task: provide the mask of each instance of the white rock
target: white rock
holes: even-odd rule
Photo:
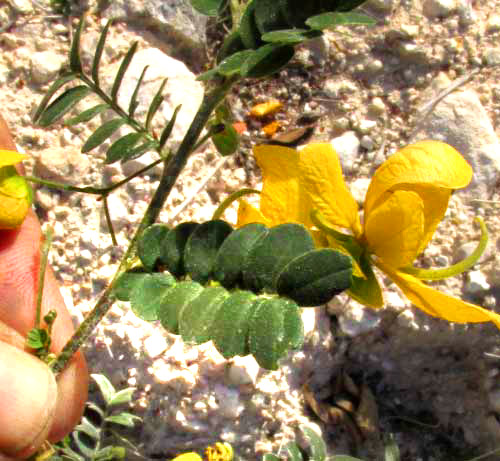
[[[364,135],[361,139],[360,143],[362,147],[368,150],[372,150],[374,147],[374,143],[373,139],[369,136],[368,135]]]
[[[205,25],[207,20],[206,16],[199,14],[193,9],[189,1],[185,0],[170,0],[166,2],[163,0],[114,0],[109,2],[103,12],[104,17],[111,18],[122,21],[141,22],[145,24],[151,24],[161,30],[164,30],[165,40],[170,42],[170,46],[174,46],[186,48],[189,47],[191,52],[193,47],[197,50],[203,48],[205,43]],[[200,60],[202,55],[200,51]]]
[[[228,374],[228,378],[231,383],[236,386],[251,384],[255,385],[257,381],[257,376],[260,368],[253,356],[248,356],[242,357],[236,356],[232,361],[229,367]]]
[[[456,8],[456,0],[426,0],[423,6],[423,11],[426,16],[430,18],[442,17],[446,17],[450,15]]]
[[[78,256],[79,260],[84,264],[89,264],[92,262],[93,258],[92,254],[88,249],[85,249],[81,250]]]
[[[221,385],[215,385],[215,391],[216,395],[219,405],[218,411],[227,418],[236,418],[240,415],[244,408],[240,401],[240,395],[239,391],[235,389],[231,389]]]
[[[377,328],[380,322],[380,318],[376,312],[372,309],[367,308],[353,300],[349,304],[349,308],[343,314],[338,317],[340,330],[346,335],[350,337],[355,337],[373,330],[373,329]]]
[[[487,196],[488,192],[494,188],[500,174],[500,143],[487,113],[475,92],[470,90],[455,92],[447,96],[433,108],[432,112],[422,121],[418,132],[413,136],[412,141],[427,139],[441,140],[455,147],[467,160],[473,168],[474,176],[467,190],[479,196]],[[449,86],[450,82],[444,76],[438,76],[433,82],[430,89],[423,98],[424,101],[432,100],[436,95]]]
[[[493,15],[488,18],[488,20],[486,26],[486,32],[490,33],[494,33],[495,32],[500,31],[500,15]]]
[[[470,294],[478,294],[486,291],[490,289],[490,286],[486,279],[485,275],[479,270],[471,271],[467,274],[467,281],[465,287],[466,292]]]
[[[83,154],[78,150],[74,148],[54,148],[56,147],[41,151],[36,159],[34,170],[35,175],[44,179],[62,182],[72,184],[77,184],[81,181],[81,177],[86,173],[90,167],[90,162],[88,156]]]
[[[352,171],[354,165],[358,158],[359,152],[360,142],[354,131],[348,131],[342,135],[332,140],[331,143],[332,146],[338,154],[344,172],[348,173]]]
[[[371,179],[369,178],[358,178],[349,183],[349,189],[351,193],[355,199],[358,204],[363,205],[365,198]]]
[[[391,12],[395,2],[394,0],[368,0],[365,5],[369,7],[371,7],[381,12],[387,13]]]
[[[371,113],[378,115],[382,115],[385,111],[386,109],[384,101],[379,97],[374,97],[376,98],[373,98],[368,108]]]
[[[500,64],[500,48],[496,47],[497,48],[490,48],[484,51],[484,59],[487,65],[490,66],[499,66]]]
[[[168,346],[167,342],[163,335],[159,334],[160,333],[156,333],[148,337],[144,342],[144,349],[147,355],[151,358],[156,358],[166,350]]]
[[[24,14],[28,14],[33,12],[33,6],[31,1],[29,0],[9,0],[10,2],[13,6],[18,12],[22,12]]]
[[[54,79],[61,68],[62,64],[65,62],[66,58],[52,51],[44,51],[35,53],[31,56],[30,67],[33,81],[38,84],[44,84]]]

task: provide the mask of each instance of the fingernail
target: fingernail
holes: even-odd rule
[[[23,457],[33,452],[45,441],[52,422],[57,400],[57,386],[54,375],[45,364],[35,357],[11,345],[0,342],[0,451],[8,456]]]

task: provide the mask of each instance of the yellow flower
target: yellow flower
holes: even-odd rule
[[[446,211],[452,191],[466,186],[472,178],[472,168],[452,146],[436,141],[422,141],[401,149],[376,170],[365,197],[363,224],[360,219],[357,204],[344,181],[338,156],[329,143],[310,144],[300,151],[280,146],[262,145],[254,148],[254,154],[264,176],[259,210],[241,199],[239,208],[237,226],[256,221],[271,226],[286,222],[296,222],[321,230],[329,245],[351,255],[356,263],[349,295],[363,304],[376,308],[384,304],[381,290],[372,269],[373,264],[387,274],[416,306],[428,314],[458,323],[493,321],[500,329],[500,315],[480,307],[449,296],[426,285],[418,278],[419,271],[411,266],[416,257],[425,249]]]
[[[14,151],[0,149],[0,229],[13,229],[18,227],[22,224],[31,205],[33,195],[31,187],[23,177],[18,174],[14,166],[16,164],[23,160],[26,156]]]
[[[205,451],[206,461],[233,461],[233,450],[230,444],[221,442],[217,442],[213,445],[207,447]],[[171,461],[203,461],[200,455],[194,452],[189,452],[177,456]]]
[[[203,461],[201,457],[201,456],[194,452],[188,452],[190,453],[185,453],[177,456],[171,461]]]

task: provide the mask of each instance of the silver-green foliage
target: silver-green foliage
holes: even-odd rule
[[[116,429],[120,427],[130,428],[134,427],[135,423],[141,421],[139,417],[125,411],[120,411],[119,406],[130,403],[135,388],[127,388],[117,391],[106,377],[100,374],[92,374],[91,376],[96,383],[104,400],[103,408],[92,402],[87,402],[87,408],[98,416],[99,423],[94,423],[84,416],[80,424],[76,426],[70,437],[55,446],[56,453],[50,459],[54,461],[106,461],[127,459],[127,452],[136,451],[134,446],[118,433]],[[121,445],[108,444],[111,440],[118,440]],[[127,449],[122,445],[127,445]]]

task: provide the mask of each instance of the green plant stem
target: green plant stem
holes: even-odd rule
[[[34,177],[28,176],[23,177],[28,181],[46,186],[48,187],[66,191],[86,193],[95,195],[106,196],[116,189],[155,166],[164,161],[165,159],[161,158],[134,173],[122,180],[105,188],[99,188],[91,186],[80,187]]]
[[[202,131],[215,107],[222,101],[237,78],[231,78],[224,81],[210,91],[205,93],[203,100],[184,138],[175,155],[165,160],[166,165],[161,177],[160,182],[127,250],[113,279],[98,301],[93,309],[81,324],[63,348],[56,359],[51,363],[51,369],[56,375],[63,370],[70,359],[87,339],[101,320],[107,313],[115,301],[112,291],[118,277],[131,266],[136,256],[138,238],[146,228],[155,222],[178,177],[185,165]]]
[[[53,233],[53,229],[49,227],[44,236],[44,241],[42,245],[41,252],[41,256],[38,276],[37,295],[36,306],[35,323],[34,328],[40,329],[41,319],[41,309],[43,297],[43,293],[45,277],[46,268],[48,259],[48,255],[52,241]]]

